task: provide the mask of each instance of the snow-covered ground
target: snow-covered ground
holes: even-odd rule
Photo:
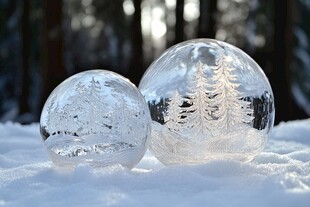
[[[109,206],[239,206],[261,206],[283,207],[288,206],[310,206],[310,119],[306,120],[283,123],[275,127],[268,144],[263,152],[253,162],[244,164],[232,161],[215,161],[204,165],[194,166],[165,167],[156,160],[151,154],[147,153],[138,166],[131,171],[117,167],[101,170],[83,166],[78,167],[73,171],[55,168],[48,158],[41,140],[37,124],[25,126],[11,123],[0,124],[0,206]]]

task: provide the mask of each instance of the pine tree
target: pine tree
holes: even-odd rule
[[[185,109],[183,114],[186,118],[186,122],[184,123],[184,127],[191,129],[190,133],[195,132],[192,136],[199,140],[203,139],[210,134],[209,123],[212,119],[208,113],[210,107],[208,101],[209,99],[207,91],[208,84],[206,79],[206,75],[204,71],[204,64],[199,61],[196,67],[196,71],[194,75],[190,80],[189,85],[190,85],[189,102],[190,106]]]
[[[113,114],[111,117],[111,121],[113,126],[112,131],[111,133],[115,135],[123,137],[123,141],[124,140],[128,138],[128,142],[130,141],[129,136],[129,135],[133,129],[133,124],[137,124],[136,123],[132,123],[128,121],[128,117],[130,117],[134,116],[133,111],[128,109],[127,106],[129,104],[123,96],[119,96],[118,98],[117,96],[118,102],[116,103],[117,105],[117,110],[115,110],[114,109]]]
[[[168,102],[168,109],[165,117],[168,128],[172,131],[180,131],[178,130],[182,127],[179,126],[182,124],[181,114],[182,112],[182,108],[181,107],[183,103],[183,99],[177,89],[172,95],[169,101]]]
[[[62,129],[59,133],[63,133],[67,132],[72,134],[72,133],[76,133],[76,135],[85,135],[87,134],[103,132],[103,131],[108,132],[107,130],[111,128],[112,124],[108,114],[99,113],[99,109],[105,108],[107,107],[102,100],[102,96],[98,93],[102,93],[101,87],[99,82],[92,78],[89,85],[85,85],[80,82],[76,85],[75,92],[77,94],[72,94],[65,103],[65,105],[60,105],[58,102],[56,107],[50,106],[52,112],[48,116],[48,125],[50,128],[51,133],[54,133],[53,125],[61,123],[63,125],[56,127],[58,130]],[[101,122],[97,121],[99,120],[104,120]]]
[[[116,102],[116,110],[111,111],[111,116],[110,118],[112,127],[110,133],[114,136],[120,136],[122,141],[129,143],[133,143],[137,144],[141,141],[138,138],[145,132],[145,128],[141,127],[146,124],[141,119],[142,114],[141,113],[141,108],[139,108],[140,104],[136,100],[128,99],[123,92],[124,88],[120,87],[116,87],[116,85],[112,85],[115,86],[111,88],[111,96],[115,98]]]
[[[243,100],[242,94],[236,89],[241,85],[237,82],[237,78],[235,74],[234,75],[235,68],[228,66],[224,53],[220,60],[217,68],[213,70],[214,76],[213,74],[212,82],[213,82],[210,93],[212,94],[213,99],[210,100],[210,106],[214,109],[211,113],[216,118],[212,122],[212,130],[214,135],[216,135],[225,132],[230,132],[234,128],[239,128],[252,121],[251,115],[254,111],[250,107],[250,102]]]

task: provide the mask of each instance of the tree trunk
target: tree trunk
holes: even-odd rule
[[[127,75],[130,80],[137,86],[138,86],[140,80],[144,72],[143,63],[143,41],[142,37],[141,18],[141,0],[135,0],[133,1],[135,9],[135,10],[132,23],[131,34],[132,52],[128,75]]]
[[[43,29],[42,33],[43,37],[43,42],[41,56],[42,54],[42,78],[41,106],[42,108],[47,98],[53,89],[66,78],[66,72],[64,64],[64,45],[62,29],[62,1],[60,0],[52,1],[48,0],[44,0],[43,5],[44,16],[43,23]]]
[[[30,84],[29,63],[30,47],[30,26],[29,22],[30,4],[30,0],[25,0],[23,1],[22,22],[21,34],[22,36],[22,60],[21,81],[21,93],[19,103],[19,114],[21,115],[26,113],[30,110],[28,98],[29,94]]]
[[[294,101],[290,92],[290,65],[292,57],[292,43],[293,39],[292,32],[292,14],[293,0],[276,0],[274,3],[274,26],[275,30],[274,35],[274,69],[269,78],[272,85],[273,90],[275,98],[276,116],[276,124],[281,121],[285,121],[298,118],[304,117],[305,115],[297,106]]]
[[[177,0],[176,5],[176,11],[175,9],[176,15],[175,14],[176,18],[175,33],[175,44],[179,43],[180,42],[184,41],[184,17],[183,19],[184,11],[184,0]]]
[[[200,12],[198,30],[198,37],[203,38],[215,38],[216,28],[216,23],[215,16],[217,9],[217,0],[200,0]]]

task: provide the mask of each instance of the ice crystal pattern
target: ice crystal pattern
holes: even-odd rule
[[[152,119],[152,133],[149,148],[158,159],[165,164],[187,164],[202,163],[216,159],[233,159],[241,161],[250,161],[263,150],[274,121],[274,109],[273,94],[269,83],[261,68],[246,54],[238,48],[226,43],[209,39],[196,39],[173,46],[164,53],[151,65],[142,78],[139,88],[144,96],[149,106]]]
[[[47,100],[42,111],[40,123],[41,134],[44,141],[50,157],[56,165],[67,166],[75,166],[82,163],[87,163],[94,166],[104,166],[118,164],[131,168],[138,163],[145,153],[147,142],[150,132],[150,124],[151,120],[148,108],[143,97],[135,86],[126,79],[115,73],[103,70],[90,70],[72,76],[59,85],[51,94]]]

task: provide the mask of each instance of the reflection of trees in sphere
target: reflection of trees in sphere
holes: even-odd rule
[[[150,150],[160,161],[166,164],[180,164],[203,163],[209,160],[218,159],[233,159],[243,161],[250,161],[263,150],[274,121],[274,105],[272,89],[266,77],[261,69],[249,56],[239,49],[227,43],[208,39],[198,39],[181,43],[170,48],[151,65],[141,80],[139,87],[149,106],[152,118],[152,132],[150,144]]]
[[[74,75],[63,82],[53,91],[47,100],[42,111],[40,123],[41,134],[47,148],[50,157],[55,164],[63,166],[74,166],[80,163],[88,163],[94,166],[103,166],[107,165],[120,164],[126,167],[131,168],[140,161],[145,152],[146,148],[147,139],[150,133],[150,120],[149,111],[143,97],[134,85],[120,75],[109,71],[99,70],[91,70]]]

